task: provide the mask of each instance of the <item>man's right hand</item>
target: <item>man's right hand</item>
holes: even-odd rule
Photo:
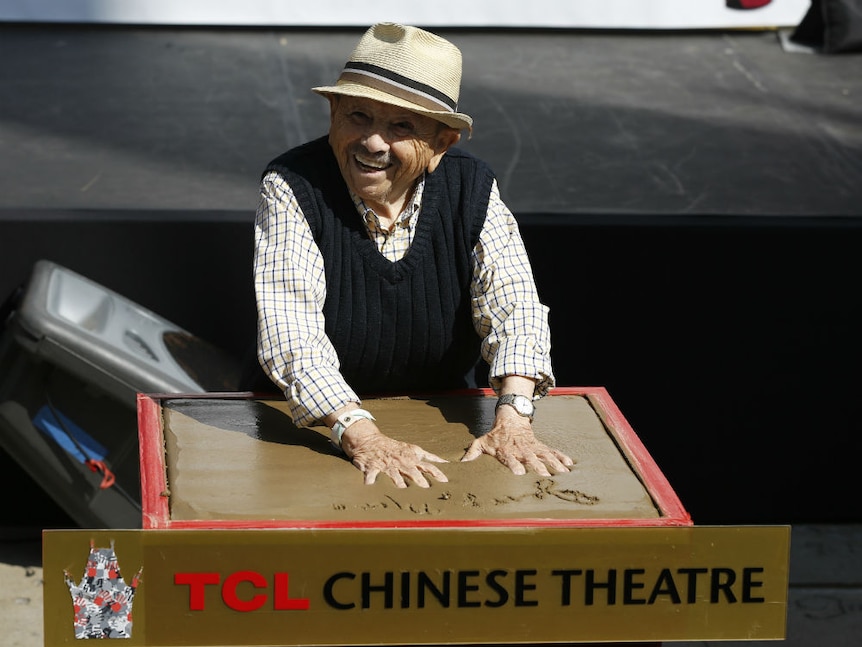
[[[355,465],[365,476],[365,484],[373,484],[380,473],[387,474],[398,488],[407,488],[407,478],[420,487],[426,488],[431,487],[426,475],[442,483],[449,482],[444,473],[432,463],[448,462],[444,459],[427,451],[416,445],[396,440],[382,434],[373,421],[364,419],[354,423],[344,431],[341,440],[342,449]]]

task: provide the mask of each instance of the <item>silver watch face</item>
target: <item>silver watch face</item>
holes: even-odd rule
[[[534,414],[535,408],[531,400],[525,396],[508,394],[501,397],[498,401],[498,406],[504,404],[511,404],[519,414],[523,416],[532,418]]]
[[[534,410],[534,406],[526,397],[521,396],[515,398],[513,403],[516,409],[521,415],[528,416],[532,416]]]

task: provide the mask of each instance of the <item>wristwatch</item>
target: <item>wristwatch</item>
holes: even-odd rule
[[[336,421],[331,430],[330,442],[338,450],[342,450],[341,442],[342,436],[348,427],[362,419],[374,421],[375,419],[371,413],[363,409],[357,408],[339,416]]]
[[[535,411],[535,407],[531,399],[525,396],[516,394],[506,394],[499,397],[494,411],[503,405],[509,405],[513,407],[518,414],[529,419],[532,422]]]

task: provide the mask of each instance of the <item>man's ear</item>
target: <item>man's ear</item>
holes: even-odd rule
[[[448,127],[442,127],[438,133],[435,144],[434,154],[429,162],[427,172],[432,172],[436,169],[448,149],[460,142],[461,134],[460,130]]]

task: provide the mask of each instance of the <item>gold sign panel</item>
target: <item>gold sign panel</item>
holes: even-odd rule
[[[694,640],[771,640],[785,637],[790,527],[755,527],[475,528],[215,530],[61,530],[44,532],[43,546],[45,646],[80,644],[79,639],[108,637],[128,646],[376,645],[561,643]]]

